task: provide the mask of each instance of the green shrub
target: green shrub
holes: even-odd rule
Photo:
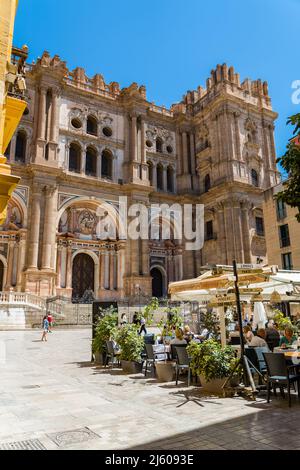
[[[228,377],[233,368],[236,363],[234,352],[231,347],[227,347],[223,348],[220,343],[213,339],[209,339],[201,343],[191,342],[187,349],[187,351],[191,359],[191,363],[190,363],[193,374],[198,375],[203,375],[208,382],[214,379],[220,379]]]
[[[274,317],[273,318],[274,322],[278,325],[278,329],[281,331],[283,331],[286,329],[284,328],[289,328],[293,329],[293,325],[289,317],[286,317],[281,310],[277,309],[273,309],[273,313],[275,313]]]
[[[92,342],[92,349],[93,353],[99,352],[103,354],[105,347],[105,342],[111,339],[115,338],[117,332],[118,318],[118,313],[114,308],[110,307],[110,308],[101,310],[102,317],[98,321],[95,328],[95,336]]]
[[[143,350],[144,346],[144,340],[142,336],[138,334],[138,327],[133,324],[128,324],[120,328],[117,333],[116,340],[121,350],[120,359],[128,361],[137,362],[141,362],[141,354]]]

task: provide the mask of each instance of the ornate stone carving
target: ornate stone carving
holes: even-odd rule
[[[88,235],[92,234],[94,230],[96,222],[96,218],[94,214],[90,211],[88,210],[84,210],[79,214],[78,221],[78,225],[81,233]]]

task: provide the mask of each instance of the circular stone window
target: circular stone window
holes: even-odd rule
[[[81,121],[77,118],[73,118],[71,121],[72,126],[76,129],[80,129],[82,126],[82,125]]]
[[[149,148],[150,148],[154,145],[153,144],[151,140],[147,140],[146,142],[146,146]]]
[[[112,135],[112,129],[109,127],[104,127],[102,131],[105,136],[107,137],[111,137]]]
[[[166,148],[166,149],[169,154],[173,153],[173,149],[172,146],[168,145]]]

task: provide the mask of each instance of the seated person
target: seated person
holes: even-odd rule
[[[251,342],[252,338],[253,340],[254,335],[252,331],[252,329],[250,325],[246,325],[243,329],[243,331],[244,337],[247,343]]]
[[[268,348],[268,346],[265,340],[266,333],[264,328],[259,328],[257,332],[257,335],[252,337],[250,341],[248,342],[248,346],[253,347],[264,347]]]
[[[206,341],[204,340],[208,339],[209,335],[209,331],[208,329],[204,327],[201,332],[198,336],[198,339],[202,341]]]
[[[183,336],[184,338],[188,343],[193,339],[194,335],[191,331],[189,326],[187,325],[185,325],[183,330],[184,336]]]
[[[281,337],[280,340],[279,346],[285,348],[289,347],[290,346],[296,341],[297,341],[297,337],[294,334],[292,329],[288,327],[287,327],[284,332],[284,336]]]
[[[272,320],[268,322],[266,330],[266,341],[271,351],[273,351],[274,347],[278,347],[280,342],[280,335],[273,321]]]
[[[182,328],[177,328],[175,332],[175,338],[173,338],[170,342],[171,346],[173,343],[174,345],[183,344],[187,344],[187,342],[184,338],[184,336]]]

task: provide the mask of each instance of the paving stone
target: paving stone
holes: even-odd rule
[[[204,397],[199,388],[194,388],[193,397],[198,397],[203,407],[191,401],[178,408],[186,400],[182,393],[187,389],[182,382],[177,389],[174,384],[168,386],[144,377],[123,375],[120,370],[105,370],[90,364],[90,330],[65,330],[53,332],[47,343],[32,343],[41,333],[33,331],[19,332],[0,332],[0,340],[6,341],[9,361],[0,365],[0,445],[37,439],[46,449],[163,449],[183,450],[188,449],[275,449],[300,448],[300,440],[298,436],[298,424],[300,417],[300,404],[294,398],[291,409],[286,402],[278,397],[269,404],[260,398],[255,402],[249,402],[241,398]]]

